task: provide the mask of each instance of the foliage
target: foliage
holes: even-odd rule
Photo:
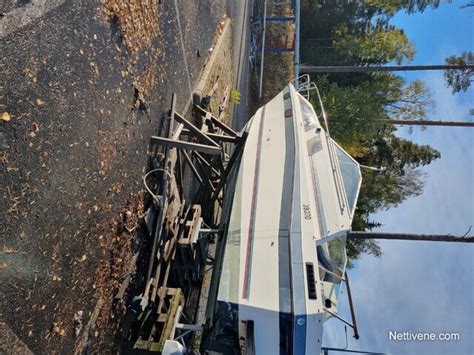
[[[431,8],[436,9],[440,4],[442,0],[364,0],[363,2],[367,5],[380,9],[380,11],[388,15],[394,15],[398,11],[405,11],[410,14],[412,13],[425,11],[427,8]],[[445,3],[451,2],[450,0],[446,0]]]
[[[462,91],[466,91],[469,87],[473,80],[474,73],[474,69],[470,68],[464,69],[450,69],[446,70],[444,74],[447,86],[452,88],[453,94]],[[451,65],[463,65],[474,64],[474,54],[470,51],[465,51],[461,56],[457,56],[453,55],[445,59],[446,64]]]
[[[471,1],[461,6],[460,8],[465,8],[474,7],[474,1]]]
[[[383,166],[387,169],[381,174],[371,171],[363,170],[363,180],[358,204],[352,226],[353,230],[364,230],[379,227],[379,222],[369,220],[370,215],[378,211],[397,206],[408,198],[422,194],[423,189],[424,175],[418,168],[429,164],[440,157],[440,152],[426,145],[420,145],[396,136],[396,128],[392,125],[382,124],[377,118],[424,118],[426,105],[430,103],[426,90],[422,84],[417,82],[407,83],[401,78],[387,73],[373,74],[369,80],[353,86],[340,86],[326,76],[316,78],[316,83],[320,89],[327,113],[332,137],[341,144],[346,151],[364,165]],[[361,252],[379,256],[380,250],[375,240],[348,240],[347,249],[349,257],[355,259]]]
[[[350,239],[346,241],[346,250],[348,259],[347,268],[350,269],[354,266],[351,260],[358,258],[361,253],[372,255],[376,257],[381,257],[382,253],[381,249],[377,242],[373,239],[366,240],[360,239]]]
[[[407,199],[422,194],[425,176],[419,168],[440,158],[440,153],[428,145],[420,145],[396,136],[396,126],[382,123],[381,119],[402,119],[419,120],[426,119],[427,112],[434,104],[424,83],[418,80],[408,82],[397,74],[386,72],[339,73],[316,76],[312,78],[319,87],[328,117],[331,135],[350,154],[362,164],[387,168],[383,173],[364,170],[359,200],[353,220],[352,230],[368,230],[380,227],[379,223],[370,217],[378,211],[395,207]],[[322,2],[309,0],[302,3],[302,62],[312,65],[347,65],[368,66],[411,61],[415,53],[414,47],[402,30],[388,23],[391,16],[400,10],[410,13],[440,6],[441,0],[367,0],[351,2]],[[381,251],[375,240],[352,240],[347,241],[348,256],[353,259],[365,252],[380,257]]]
[[[237,105],[240,103],[241,94],[240,91],[236,90],[237,89],[232,89],[230,94],[231,96],[231,102]]]
[[[359,209],[364,212],[364,217],[359,222],[360,229],[364,229],[363,222],[367,220],[368,215],[378,210],[396,206],[410,196],[418,195],[422,190],[422,176],[415,168],[429,164],[440,157],[440,153],[427,145],[419,145],[395,135],[397,129],[393,126],[380,123],[379,118],[402,117],[405,113],[410,112],[412,118],[424,118],[424,96],[413,88],[413,83],[407,85],[404,81],[397,78],[390,80],[392,74],[385,74],[381,81],[378,74],[377,80],[369,81],[353,87],[339,87],[337,83],[331,82],[326,77],[318,78],[317,83],[321,90],[323,100],[329,119],[331,134],[347,151],[361,163],[367,165],[386,167],[386,172],[379,174],[372,172],[364,172],[364,179],[360,196]]]
[[[362,62],[366,64],[378,64],[393,61],[400,65],[405,60],[411,61],[415,53],[413,46],[404,33],[403,30],[395,28],[395,26],[383,26],[369,24],[363,33],[351,34],[346,25],[335,29],[335,38],[333,42],[334,48],[339,49],[346,54],[348,60],[357,63]]]

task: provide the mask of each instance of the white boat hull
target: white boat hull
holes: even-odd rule
[[[316,245],[317,241],[338,233],[346,233],[350,228],[351,218],[349,208],[344,208],[338,192],[328,151],[329,138],[315,117],[311,123],[306,122],[302,105],[309,105],[290,85],[271,101],[259,109],[247,126],[248,136],[237,173],[231,213],[227,231],[225,253],[219,284],[218,301],[221,313],[226,313],[229,321],[238,319],[240,345],[245,351],[260,354],[320,354],[321,348],[324,316],[323,284],[320,279],[318,257]],[[329,200],[323,206],[322,199]]]

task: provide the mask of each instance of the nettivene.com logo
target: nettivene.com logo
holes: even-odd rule
[[[424,332],[402,331],[389,331],[389,340],[396,341],[460,341],[460,332]]]

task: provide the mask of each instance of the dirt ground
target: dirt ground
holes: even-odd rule
[[[168,108],[172,91],[179,92],[178,108],[183,108],[189,96],[188,76],[182,54],[176,10],[173,2],[108,0],[85,3],[78,1],[67,2],[30,24],[0,39],[0,114],[7,113],[9,120],[0,120],[0,324],[10,330],[35,353],[69,353],[82,350],[81,343],[84,328],[90,328],[94,341],[91,349],[103,348],[100,328],[109,323],[111,297],[126,273],[134,244],[133,235],[127,231],[141,216],[143,199],[141,178],[145,168],[149,138],[157,129],[160,118]],[[225,10],[224,1],[204,0],[193,2],[179,0],[178,5],[189,73],[189,82],[195,82],[212,46],[217,26]],[[88,324],[99,300],[101,305],[96,321]]]

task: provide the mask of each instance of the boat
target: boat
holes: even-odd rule
[[[223,260],[215,267],[207,310],[211,332],[207,334],[206,349],[220,353],[273,354],[320,354],[322,350],[323,325],[328,319],[335,317],[353,327],[357,338],[355,319],[350,323],[339,317],[337,311],[342,285],[347,280],[345,238],[350,230],[361,182],[360,165],[330,137],[327,127],[327,120],[317,87],[299,82],[289,84],[274,98],[258,110],[243,129],[248,134],[245,145],[229,176],[224,198],[222,217],[223,235],[217,246],[216,259]],[[308,100],[309,89],[315,88],[319,102],[319,115]]]

